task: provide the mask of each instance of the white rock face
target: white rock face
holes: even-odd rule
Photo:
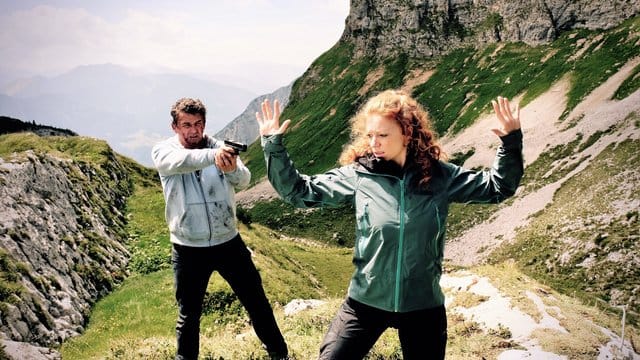
[[[294,299],[287,304],[284,309],[285,316],[290,316],[304,310],[311,309],[318,307],[326,302],[321,300],[307,299]]]
[[[565,0],[530,1],[484,0],[426,0],[404,1],[380,0],[352,0],[350,13],[346,20],[346,26],[342,39],[353,43],[356,56],[373,55],[388,57],[401,51],[414,57],[429,57],[442,54],[462,45],[477,43],[490,43],[500,41],[520,41],[533,45],[545,43],[556,39],[562,31],[578,28],[597,29],[607,29],[617,25],[640,12],[640,2],[625,0],[602,1],[588,0],[569,1]]]
[[[110,292],[115,284],[124,278],[129,255],[123,243],[124,216],[122,212],[130,189],[126,172],[116,158],[109,159],[105,169],[99,170],[88,164],[28,152],[19,156],[0,159],[0,256],[4,264],[3,273],[12,277],[12,282],[20,287],[20,291],[9,295],[3,301],[6,309],[0,321],[0,337],[11,341],[45,347],[53,347],[82,332],[91,306],[96,300]],[[11,344],[13,348],[22,349],[17,344]]]

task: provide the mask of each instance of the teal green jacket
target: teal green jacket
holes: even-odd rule
[[[439,285],[442,269],[445,239],[445,225],[450,203],[497,203],[514,194],[523,174],[522,133],[518,130],[503,137],[492,168],[485,171],[471,171],[447,162],[440,161],[435,164],[431,178],[426,188],[412,187],[412,180],[417,174],[411,170],[394,172],[382,171],[371,161],[363,161],[331,170],[323,174],[311,176],[300,174],[295,168],[282,143],[282,135],[261,137],[270,182],[284,200],[298,207],[319,207],[350,203],[354,205],[356,214],[356,235],[353,261],[355,268],[348,291],[350,297],[360,302],[379,309],[395,312],[405,312],[436,307],[444,304],[444,295]]]

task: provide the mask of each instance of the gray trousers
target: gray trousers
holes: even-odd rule
[[[352,360],[363,359],[378,339],[387,328],[392,327],[398,329],[398,333],[404,360],[425,359],[444,359],[447,339],[447,320],[444,306],[434,308],[402,313],[397,313],[381,310],[361,303],[350,298],[347,298],[332,321],[320,348],[319,360]]]

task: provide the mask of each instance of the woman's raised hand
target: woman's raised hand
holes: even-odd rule
[[[256,119],[259,125],[259,132],[261,136],[265,136],[279,134],[283,134],[290,124],[290,120],[286,120],[280,126],[280,105],[278,100],[276,99],[273,104],[273,110],[270,106],[269,100],[266,99],[261,103],[262,113],[256,112]]]
[[[495,134],[501,137],[506,135],[513,131],[520,129],[520,112],[519,105],[516,105],[515,110],[515,117],[513,114],[510,107],[509,100],[506,98],[499,96],[498,95],[497,100],[492,100],[492,105],[495,112],[497,116],[499,123],[499,127],[491,129]]]

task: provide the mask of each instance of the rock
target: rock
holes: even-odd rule
[[[129,254],[123,244],[125,239],[121,238],[125,223],[122,213],[131,188],[127,171],[112,153],[100,154],[109,157],[101,164],[74,161],[31,151],[0,158],[0,206],[3,210],[0,215],[0,253],[6,266],[2,274],[8,276],[18,291],[4,301],[5,309],[0,327],[0,336],[19,343],[28,342],[37,347],[52,347],[57,346],[84,326],[92,304],[110,291],[124,276]]]
[[[608,29],[639,13],[640,5],[639,1],[619,0],[604,2],[592,0],[569,1],[565,0],[535,0],[516,2],[505,0],[423,0],[407,1],[377,0],[352,0],[351,8],[341,40],[353,44],[355,57],[374,56],[386,58],[402,53],[418,58],[437,56],[459,47],[482,43],[521,41],[531,45],[537,45],[553,41],[564,31],[578,28],[597,29]]]
[[[17,342],[9,340],[2,340],[1,343],[4,347],[4,351],[8,358],[14,360],[61,360],[61,355],[56,351],[45,347],[35,346],[31,344],[23,342]]]
[[[316,308],[324,304],[326,302],[321,300],[307,299],[308,300],[302,299],[294,299],[287,304],[284,309],[285,316],[290,316],[304,310]]]

